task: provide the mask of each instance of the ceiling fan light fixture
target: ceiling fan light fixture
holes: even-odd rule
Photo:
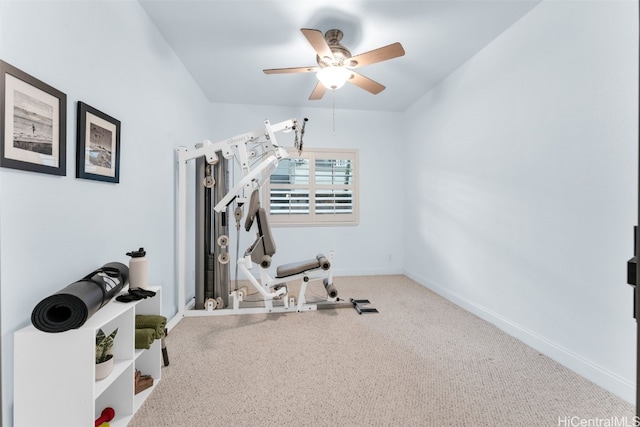
[[[309,96],[309,100],[321,100],[327,89],[335,90],[342,87],[347,80],[352,84],[372,94],[376,95],[386,88],[383,85],[355,71],[354,69],[400,57],[406,54],[400,42],[395,43],[353,56],[349,50],[340,43],[343,35],[342,31],[335,29],[329,30],[324,34],[318,29],[300,28],[302,33],[316,53],[316,66],[280,68],[262,70],[266,74],[281,74],[317,72],[316,76],[318,80]]]
[[[333,90],[341,88],[345,83],[351,76],[351,72],[347,68],[343,67],[333,66],[329,66],[323,68],[317,72],[317,77],[320,82],[328,89],[333,89]]]

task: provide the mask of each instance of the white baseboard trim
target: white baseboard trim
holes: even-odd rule
[[[457,293],[435,284],[418,274],[405,270],[404,274],[418,283],[457,305],[494,325],[503,331],[516,338],[587,379],[630,403],[635,403],[636,388],[634,383],[598,365],[538,334],[492,311]]]
[[[399,275],[403,275],[404,273],[403,269],[399,268],[382,268],[378,269],[335,269],[334,272],[334,276],[382,276]]]
[[[171,331],[184,317],[184,315],[180,313],[176,313],[167,323],[167,328],[168,332],[172,332]],[[185,310],[192,310],[195,305],[195,300],[192,299],[187,305],[186,304]]]

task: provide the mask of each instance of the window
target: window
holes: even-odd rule
[[[358,221],[357,196],[357,150],[339,150],[305,149],[300,156],[296,149],[290,149],[290,158],[281,160],[264,187],[263,195],[265,208],[269,213],[271,225],[356,225]]]

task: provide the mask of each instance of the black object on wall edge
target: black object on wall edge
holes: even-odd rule
[[[636,291],[636,286],[634,286],[634,291],[633,295],[634,301],[634,316],[636,320],[636,399],[635,412],[637,421],[640,414],[640,340],[640,326],[638,323],[638,318],[636,315],[636,310],[640,305],[640,293]],[[638,230],[637,225],[634,230],[634,259],[637,255]],[[639,157],[638,165],[639,165],[638,183],[639,187],[637,189],[640,193],[640,151],[638,151]],[[640,282],[640,272],[636,267],[636,272],[635,283]],[[638,22],[640,23],[640,0],[637,4],[638,8],[637,13]],[[638,87],[638,93],[637,106],[640,107],[640,84]],[[640,199],[639,197],[638,214],[638,224],[640,224]],[[640,33],[638,33],[638,52],[640,54]],[[640,137],[640,114],[638,117],[638,134]],[[639,74],[640,72],[640,55],[638,57]],[[638,143],[640,148],[640,140],[639,138]],[[638,76],[640,82],[640,73]]]

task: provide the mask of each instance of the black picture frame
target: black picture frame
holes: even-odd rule
[[[80,178],[115,183],[119,183],[120,155],[120,142],[121,122],[110,116],[83,102],[78,101],[77,110],[78,114],[77,129],[76,172],[76,178]]]
[[[0,60],[0,167],[9,168],[62,176],[66,176],[66,94],[22,71],[12,65]]]

